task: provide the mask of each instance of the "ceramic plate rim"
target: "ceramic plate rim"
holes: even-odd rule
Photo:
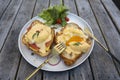
[[[94,45],[94,41],[92,38],[92,42],[91,47],[88,53],[88,54],[80,63],[73,66],[69,67],[66,69],[58,70],[60,69],[56,70],[50,70],[48,67],[47,69],[43,67],[42,70],[48,71],[57,72],[69,70],[76,67],[84,62],[90,55],[93,49]],[[20,45],[22,44],[20,44],[21,38],[21,37],[23,33],[22,33],[26,27],[26,25],[30,24],[34,19],[34,18],[38,17],[37,16],[33,18],[26,23],[21,30],[19,35],[18,42],[18,46],[21,54],[26,61],[33,66],[36,67],[36,66],[29,61],[23,54],[23,52]],[[78,19],[83,21],[87,26],[90,30],[93,35],[93,33],[92,28],[90,26],[85,20],[78,16],[72,13],[68,13],[68,15],[71,15],[78,18]],[[85,52],[85,54],[86,54],[86,53]]]

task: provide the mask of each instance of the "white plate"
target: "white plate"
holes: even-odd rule
[[[33,55],[31,55],[32,51],[25,46],[22,42],[22,37],[24,33],[25,35],[25,31],[26,32],[28,27],[30,26],[31,22],[33,22],[35,20],[39,20],[43,22],[45,21],[41,19],[41,18],[37,16],[33,18],[25,24],[21,31],[19,35],[18,43],[19,47],[19,49],[22,55],[28,63],[29,63],[35,67],[37,67],[42,63],[43,63],[46,58],[43,58],[35,54]],[[54,66],[52,66],[48,64],[45,65],[42,69],[42,70],[51,71],[55,71],[53,72],[59,71],[63,71],[71,69],[79,65],[85,61],[89,56],[90,55],[94,45],[94,40],[92,40],[92,43],[90,48],[88,52],[82,55],[83,56],[79,58],[76,62],[76,63],[71,66],[66,66],[62,60],[58,65]],[[73,13],[68,13],[68,18],[70,19],[69,22],[73,22],[76,23],[83,29],[86,27],[88,27],[91,33],[93,33],[92,29],[91,28],[86,21],[76,15],[72,14]],[[61,29],[57,29],[57,31],[59,30]]]

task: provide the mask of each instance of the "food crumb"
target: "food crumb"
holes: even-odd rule
[[[34,53],[31,53],[31,55],[34,55]]]

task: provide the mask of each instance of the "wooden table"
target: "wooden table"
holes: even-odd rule
[[[92,28],[95,35],[109,50],[110,52],[113,56],[109,55],[109,53],[105,52],[96,42],[94,48],[89,58],[83,63],[77,67],[73,69],[67,71],[59,72],[50,72],[41,70],[34,76],[33,76],[31,80],[120,80],[120,29],[120,12],[113,2],[112,0],[63,0],[63,4],[69,8],[71,12],[77,15],[78,15],[84,19],[89,23]],[[0,0],[0,80],[24,80],[25,77],[36,68],[32,66],[22,57],[18,48],[18,36],[21,30],[25,23],[35,16],[44,9],[48,7],[48,6],[52,6],[58,4],[60,4],[60,0]]]

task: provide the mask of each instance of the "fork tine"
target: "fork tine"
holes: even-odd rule
[[[60,49],[64,47],[61,43],[57,48]]]
[[[60,52],[64,52],[62,51],[66,48],[63,48],[58,52],[62,53]]]
[[[53,54],[44,61],[37,69],[28,76],[25,80],[29,80],[37,71],[38,73],[38,70],[42,68],[46,63],[48,63],[49,60],[54,57],[58,55],[64,51],[66,47],[64,43],[60,43],[58,44],[51,50],[55,53]]]
[[[53,48],[58,48],[62,46],[62,43],[60,43],[58,44]]]
[[[63,52],[63,51],[66,47],[64,43],[62,43],[62,42],[58,44],[53,48],[59,53]]]
[[[60,49],[61,49],[65,47],[65,46],[62,42],[61,45],[57,48]]]
[[[58,48],[61,50],[66,47],[63,46],[63,45]]]
[[[60,47],[58,46],[62,45],[62,42],[58,43],[55,47]]]

